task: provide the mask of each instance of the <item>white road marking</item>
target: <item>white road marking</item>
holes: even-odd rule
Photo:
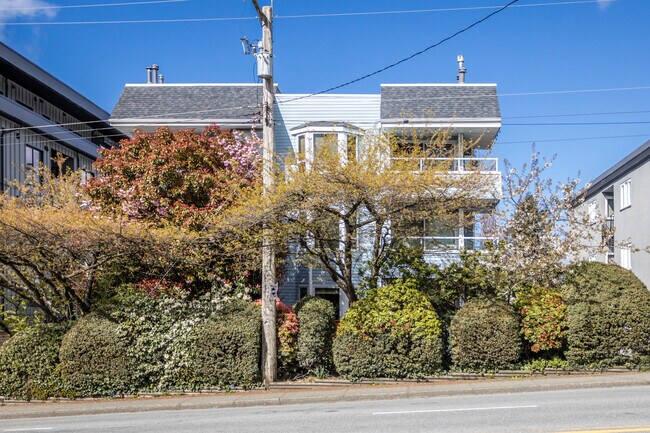
[[[407,414],[428,413],[432,413],[473,411],[498,410],[522,409],[533,408],[538,408],[538,405],[527,405],[523,406],[511,406],[489,407],[462,408],[442,409],[423,410],[405,411],[379,412],[372,413],[374,415],[384,415]]]
[[[3,432],[23,432],[38,431],[42,431],[51,430],[54,428],[52,427],[38,427],[36,428],[27,428],[7,429],[3,430]]]

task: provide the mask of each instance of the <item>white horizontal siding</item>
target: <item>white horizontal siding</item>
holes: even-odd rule
[[[306,95],[292,94],[277,94],[276,99],[275,117],[276,127],[276,151],[280,154],[287,154],[297,148],[297,143],[291,135],[290,130],[306,122],[317,121],[328,121],[349,123],[365,130],[373,130],[379,126],[380,112],[380,95],[318,95],[295,101],[285,102]]]

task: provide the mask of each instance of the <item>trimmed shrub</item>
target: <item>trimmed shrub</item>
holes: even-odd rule
[[[558,290],[545,288],[536,288],[528,295],[517,301],[522,319],[522,334],[525,340],[529,345],[531,351],[535,353],[547,351],[560,351],[566,346],[566,314],[567,308],[561,294]]]
[[[127,348],[123,340],[119,338],[118,325],[112,321],[95,313],[80,318],[64,336],[59,354],[60,362],[58,369],[65,385],[77,396],[106,396],[136,391],[132,379],[132,373],[135,368],[134,361],[127,355]]]
[[[330,301],[316,297],[308,297],[302,302],[299,311],[296,306],[299,325],[299,329],[297,343],[297,357],[299,366],[304,369],[314,372],[329,372],[332,368],[333,364],[332,353],[332,342],[335,330],[335,309]]]
[[[208,321],[197,327],[194,331],[195,335],[187,355],[187,366],[181,373],[180,379],[189,389],[201,389],[213,387],[228,388],[235,385],[247,388],[259,384],[261,376],[259,365],[261,353],[261,315],[259,307],[252,303],[243,301],[234,301],[221,311],[212,315]]]
[[[572,267],[567,274],[564,290],[567,302],[568,348],[566,355],[567,359],[572,366],[584,366],[635,363],[650,354],[650,293],[641,281],[630,271],[616,265],[591,262],[584,262]]]
[[[206,321],[215,313],[224,307],[226,297],[217,289],[199,296],[191,297],[184,289],[157,296],[150,296],[131,286],[125,285],[119,288],[120,296],[111,314],[118,322],[119,335],[127,344],[127,355],[136,362],[132,375],[134,387],[141,391],[164,391],[182,388],[183,385],[177,382],[181,371],[187,366],[187,353],[192,343],[195,328]]]
[[[393,378],[420,377],[432,374],[441,369],[442,355],[441,326],[429,298],[418,290],[415,280],[400,280],[387,286],[370,290],[364,298],[352,305],[341,321],[333,345],[333,356],[336,369],[341,376],[354,380],[363,378],[386,377]]]
[[[0,395],[7,397],[26,400],[43,399],[63,394],[62,384],[56,375],[55,368],[59,362],[59,350],[66,327],[62,325],[46,324],[40,324],[28,328],[15,335],[0,347]]]
[[[510,367],[519,359],[521,352],[521,346],[519,322],[513,310],[508,304],[490,299],[481,299],[477,298],[469,301],[458,311],[452,320],[450,328],[450,339],[452,363],[456,369],[482,371]]]

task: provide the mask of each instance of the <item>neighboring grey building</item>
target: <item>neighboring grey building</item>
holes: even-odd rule
[[[649,140],[592,181],[586,189],[581,192],[584,201],[579,205],[578,210],[587,213],[595,220],[597,216],[604,217],[607,225],[614,228],[614,236],[607,240],[607,248],[601,253],[582,258],[608,263],[612,262],[631,270],[650,288],[650,232],[650,140]]]
[[[127,137],[108,124],[108,113],[74,90],[4,44],[0,44],[0,192],[8,189],[8,182],[24,181],[26,168],[42,165],[58,170],[58,166],[53,165],[52,158],[58,155],[66,157],[64,169],[81,170],[84,177],[93,176],[92,162],[98,157],[98,149],[115,145],[117,141]],[[0,308],[6,308],[5,297],[12,296],[0,286]],[[0,344],[4,337],[0,331]]]
[[[325,137],[338,143],[338,150],[344,160],[352,141],[358,152],[365,144],[363,137],[365,133],[380,134],[389,132],[408,139],[415,130],[419,135],[432,136],[442,129],[449,134],[447,144],[452,155],[454,172],[464,172],[469,166],[478,167],[490,180],[493,193],[483,198],[482,204],[486,212],[491,211],[500,199],[502,182],[497,160],[488,154],[501,127],[501,117],[495,84],[383,84],[379,94],[282,94],[277,89],[275,112],[276,153],[287,155],[305,155],[308,164]],[[164,84],[152,82],[146,84],[127,84],[110,117],[112,126],[131,136],[135,129],[150,131],[161,125],[177,129],[191,127],[201,128],[213,124],[228,128],[261,132],[259,119],[262,87],[256,84]],[[292,304],[305,295],[321,296],[333,300],[342,314],[347,308],[347,300],[324,270],[303,265],[289,256],[285,281],[280,286],[280,297],[285,303]],[[441,229],[423,224],[421,235],[407,239],[411,243],[423,246],[428,259],[438,263],[447,263],[457,259],[460,250],[482,248],[484,239],[478,220],[475,225],[461,229]],[[370,239],[359,233],[357,261],[362,263],[364,246],[370,248]],[[472,149],[465,145],[470,140],[476,143]],[[431,161],[437,157],[423,158]]]
[[[8,181],[24,179],[24,166],[36,166],[40,163],[51,167],[51,158],[60,153],[67,158],[66,167],[92,173],[92,162],[97,158],[99,148],[113,146],[118,141],[126,136],[108,124],[108,113],[74,90],[4,44],[0,43],[0,179],[2,179],[2,190],[6,189]]]

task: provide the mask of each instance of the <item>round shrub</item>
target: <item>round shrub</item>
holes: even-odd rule
[[[630,271],[616,265],[591,262],[583,262],[572,267],[567,274],[564,290],[567,302],[568,346],[566,357],[570,364],[576,366],[586,366],[594,364],[605,364],[634,363],[650,354],[650,293],[641,281]]]
[[[566,346],[566,332],[567,328],[566,313],[567,308],[560,292],[556,289],[542,288],[537,288],[517,302],[522,319],[522,334],[525,340],[529,345],[531,351],[535,353],[553,351],[560,351]]]
[[[441,325],[427,296],[418,290],[415,280],[401,280],[384,287],[370,290],[364,298],[353,304],[340,322],[333,346],[333,356],[336,369],[342,376],[354,380],[363,378],[386,377],[394,378],[419,377],[432,374],[441,368],[442,356]]]
[[[335,330],[335,309],[331,302],[321,298],[313,297],[309,297],[301,303],[301,307],[297,312],[299,327],[297,343],[297,355],[298,363],[301,368],[315,372],[327,372],[331,370],[333,364],[332,355],[332,342]]]
[[[469,301],[458,311],[452,320],[450,328],[450,334],[451,356],[454,367],[463,370],[483,371],[509,367],[519,359],[521,352],[519,322],[513,310],[508,304],[495,300],[478,298]]]
[[[65,385],[77,396],[105,396],[135,391],[132,382],[132,372],[135,368],[134,363],[127,353],[127,348],[123,340],[119,338],[118,325],[112,321],[98,314],[94,313],[80,318],[65,335],[62,342],[59,356],[60,360],[59,371]]]
[[[236,385],[246,388],[259,384],[261,375],[259,367],[259,362],[261,355],[261,313],[259,307],[253,303],[242,301],[234,301],[222,310],[212,315],[208,321],[197,327],[194,331],[195,335],[187,355],[187,367],[182,371],[180,380],[188,387],[192,389],[203,389],[213,387],[227,388]]]
[[[47,399],[48,397],[61,395],[63,392],[60,380],[56,377],[55,369],[59,361],[59,350],[66,327],[62,325],[48,324],[39,324],[26,329],[15,335],[0,347],[0,395],[7,397],[26,400],[39,399]]]

